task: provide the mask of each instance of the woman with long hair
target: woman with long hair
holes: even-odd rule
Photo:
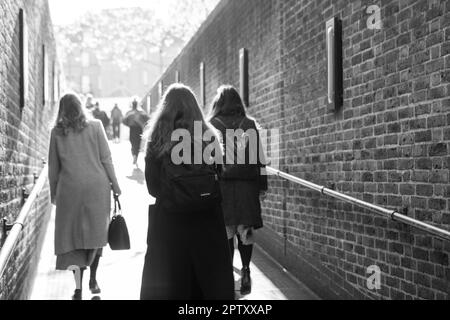
[[[220,203],[220,188],[218,184],[217,165],[202,156],[209,145],[201,139],[195,139],[195,135],[210,133],[212,143],[221,157],[220,142],[214,131],[207,123],[195,97],[190,88],[180,84],[174,84],[168,88],[150,125],[145,175],[149,192],[156,200],[156,205],[150,207],[149,218],[148,247],[143,274],[141,300],[234,300],[233,272],[227,241],[223,216]],[[180,141],[172,138],[177,133],[183,133],[187,141],[181,142],[185,147],[183,153],[174,150],[179,150]]]
[[[209,118],[212,125],[221,132],[225,145],[225,152],[226,156],[221,176],[222,206],[224,214],[231,255],[233,258],[235,238],[237,238],[243,268],[241,274],[241,294],[245,295],[251,292],[250,264],[253,250],[255,230],[262,228],[263,224],[261,209],[260,195],[264,195],[267,190],[267,176],[262,174],[265,166],[265,161],[259,134],[260,129],[256,121],[248,116],[243,102],[237,90],[231,86],[221,86],[218,91],[213,103]],[[239,131],[243,133],[242,141],[236,143],[235,138],[240,140]],[[228,136],[231,131],[234,136]]]
[[[67,94],[60,101],[59,111],[55,125],[51,132],[51,139],[49,153],[49,177],[51,193],[51,200],[56,206],[55,251],[57,257],[56,270],[72,270],[75,274],[76,288],[73,300],[82,300],[82,277],[85,269],[90,266],[90,279],[89,286],[93,294],[101,293],[96,278],[99,261],[102,254],[102,250],[107,244],[107,236],[110,219],[111,201],[111,189],[115,196],[120,196],[121,192],[116,176],[105,131],[100,121],[87,119],[80,100],[76,95]]]

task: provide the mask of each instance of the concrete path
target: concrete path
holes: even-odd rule
[[[84,278],[84,300],[138,300],[146,247],[147,226],[148,222],[147,213],[147,208],[154,200],[148,195],[145,183],[144,170],[145,166],[141,155],[139,169],[133,168],[131,156],[131,148],[127,142],[119,144],[111,144],[114,160],[119,181],[124,194],[121,198],[124,214],[130,231],[132,250],[124,252],[114,252],[107,248],[101,261],[98,273],[98,281],[103,294],[93,297],[88,290],[88,283],[89,273],[87,272]],[[240,279],[240,258],[237,250],[235,258],[235,277],[237,294],[240,300],[314,300],[318,299],[310,290],[287,273],[275,262],[259,248],[255,250],[252,267],[253,291],[250,295],[241,298],[238,292]],[[38,274],[31,295],[31,300],[70,300],[74,289],[74,280],[70,272],[62,272],[54,270],[56,259],[54,255],[54,212],[47,231],[45,242],[38,268]]]

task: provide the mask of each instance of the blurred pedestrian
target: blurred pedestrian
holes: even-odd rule
[[[139,154],[141,150],[142,137],[143,131],[150,117],[143,111],[138,109],[138,103],[135,99],[132,104],[132,110],[127,113],[122,123],[130,128],[130,140],[132,147],[133,164],[137,166],[138,164],[138,160]]]
[[[100,109],[100,105],[98,101],[95,105],[94,109],[92,115],[93,113],[94,118],[101,121],[105,131],[106,132],[108,131],[108,127],[110,123],[110,120],[108,116],[105,112]]]
[[[217,95],[214,101],[210,116],[210,123],[221,132],[225,145],[225,158],[232,159],[232,163],[225,159],[221,177],[221,187],[223,200],[222,205],[232,258],[234,254],[234,249],[235,236],[238,240],[238,247],[242,262],[241,294],[245,295],[251,292],[250,264],[252,256],[255,230],[262,228],[263,224],[261,213],[260,195],[264,196],[267,189],[267,176],[262,174],[265,163],[261,150],[262,146],[256,121],[247,116],[243,101],[236,89],[231,86],[223,86],[218,89]],[[245,133],[240,144],[235,144],[234,137],[229,137],[228,133],[235,133],[239,138],[238,129]],[[255,139],[250,139],[253,132]],[[239,161],[239,156],[246,156]],[[228,145],[231,140],[234,145]]]
[[[116,142],[116,143],[120,142],[121,134],[121,127],[123,119],[123,114],[117,104],[116,104],[111,113],[112,126],[113,132],[113,137]]]
[[[94,97],[90,94],[87,95],[86,104],[86,108],[88,111],[92,112],[94,108],[93,98]]]
[[[148,247],[143,274],[141,300],[234,300],[233,270],[229,253],[223,216],[220,204],[220,188],[218,184],[217,167],[213,164],[207,164],[204,160],[198,164],[190,164],[186,161],[177,166],[171,156],[176,143],[172,142],[171,136],[174,131],[180,129],[194,137],[194,126],[196,125],[204,131],[214,131],[206,123],[202,112],[192,91],[183,85],[176,84],[169,87],[156,113],[151,126],[146,161],[146,177],[149,193],[156,198],[156,205],[151,208],[149,218]],[[206,145],[201,141],[200,152],[202,160]],[[216,136],[216,143],[220,150],[219,140]],[[192,145],[189,140],[186,146]]]
[[[75,277],[77,284],[73,299],[82,300],[82,279],[84,270],[90,266],[90,279],[89,286],[92,293],[97,294],[101,292],[96,279],[97,270],[103,249],[107,244],[107,236],[110,219],[111,201],[111,189],[116,196],[122,194],[116,176],[109,147],[104,129],[100,121],[87,119],[83,111],[81,102],[77,96],[68,93],[61,100],[56,124],[51,133],[51,140],[49,152],[49,177],[51,193],[51,200],[56,206],[55,252],[57,256],[56,269],[61,270],[78,269],[79,273],[75,272]]]

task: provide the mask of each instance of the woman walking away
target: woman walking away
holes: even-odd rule
[[[232,258],[234,254],[235,236],[238,240],[238,247],[242,262],[241,294],[245,295],[251,292],[250,264],[252,256],[255,230],[262,228],[263,224],[261,213],[260,195],[264,196],[267,189],[267,176],[262,174],[265,164],[257,123],[247,116],[243,102],[237,90],[231,86],[223,86],[218,89],[218,93],[214,101],[210,117],[211,124],[221,132],[225,146],[225,157],[221,180],[221,187],[223,199],[222,205]]]
[[[121,125],[123,120],[123,116],[122,112],[116,103],[111,113],[112,126],[113,132],[113,137],[115,142],[118,143],[120,142],[121,134]]]
[[[146,125],[149,118],[147,114],[144,111],[138,110],[138,102],[133,100],[132,106],[132,110],[127,113],[123,121],[124,125],[128,126],[130,129],[130,140],[132,147],[133,164],[137,166],[139,154],[141,150],[141,146],[143,130]]]
[[[227,242],[227,238],[220,201],[220,187],[218,183],[217,167],[210,158],[204,159],[203,153],[208,154],[201,134],[200,139],[189,139],[194,137],[194,126],[197,132],[211,133],[211,139],[220,160],[223,157],[219,139],[207,124],[195,97],[189,88],[180,84],[173,84],[164,96],[150,128],[150,137],[146,160],[146,177],[149,193],[156,198],[155,206],[151,207],[149,220],[148,247],[143,274],[141,300],[234,300],[233,270]],[[181,152],[179,148],[180,141],[172,142],[171,135],[182,133],[185,150]],[[194,165],[192,152],[196,153],[196,160]]]
[[[82,300],[82,279],[84,270],[90,266],[90,279],[89,286],[93,294],[101,293],[97,282],[96,275],[103,247],[107,246],[107,236],[110,219],[111,201],[111,189],[117,197],[121,192],[115,173],[105,131],[101,122],[97,120],[87,120],[78,96],[67,94],[61,100],[56,124],[51,133],[51,140],[49,154],[49,177],[52,203],[56,205],[55,249],[57,257],[56,270],[71,270],[75,272],[76,288],[73,300]]]

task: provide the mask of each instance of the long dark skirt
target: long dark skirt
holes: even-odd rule
[[[234,285],[232,265],[222,213],[219,207],[215,212],[182,215],[168,214],[153,207],[154,211],[150,209],[149,222],[148,247],[143,274],[141,300],[234,300]]]

